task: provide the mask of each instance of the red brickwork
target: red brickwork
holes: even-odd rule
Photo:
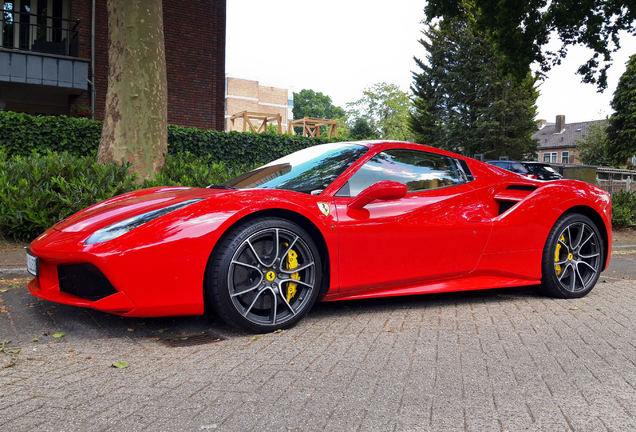
[[[90,60],[91,40],[91,0],[71,0],[69,7],[69,18],[75,20],[81,21],[77,28],[79,35],[78,41],[79,45],[79,58],[87,60]],[[77,96],[70,94],[68,103],[70,116],[75,106],[82,105],[87,106],[91,106],[90,89]],[[89,75],[88,79],[90,80],[90,63],[89,66]]]
[[[191,0],[187,2],[180,2],[173,0],[164,0],[163,5],[168,87],[168,122],[176,125],[219,130],[224,130],[225,27],[226,17],[226,0]],[[95,86],[96,92],[95,119],[103,120],[108,76],[108,25],[106,0],[96,0],[95,69]],[[91,0],[71,0],[71,18],[83,20],[81,26],[80,57],[90,59]],[[70,101],[74,105],[90,105],[90,94],[88,91]],[[89,80],[91,74],[89,66]]]
[[[174,124],[209,129],[224,130],[225,56],[225,42],[226,0],[190,0],[184,3],[172,0],[163,2],[164,22],[168,83],[168,122]]]

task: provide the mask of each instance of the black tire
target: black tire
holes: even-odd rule
[[[542,260],[542,280],[541,291],[547,295],[559,298],[579,298],[585,296],[592,290],[599,278],[604,262],[604,247],[603,240],[595,223],[585,216],[580,214],[571,213],[562,215],[557,221],[550,232],[544,248]]]
[[[212,305],[217,314],[229,324],[252,332],[265,333],[294,326],[306,315],[316,300],[320,290],[322,265],[319,252],[314,242],[304,229],[289,220],[273,217],[252,219],[237,225],[224,235],[217,245],[208,266],[207,291]]]

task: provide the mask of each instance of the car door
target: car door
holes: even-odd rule
[[[492,226],[475,191],[459,161],[450,157],[416,150],[390,149],[377,154],[356,172],[334,197],[339,224],[339,267],[340,293],[353,292],[367,289],[421,284],[431,280],[455,277],[471,272],[475,268],[488,239]],[[355,196],[368,186],[382,180],[393,180],[407,185],[408,191],[405,197],[396,200],[372,202],[360,210],[353,210],[347,206]]]

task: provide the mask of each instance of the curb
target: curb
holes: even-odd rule
[[[615,246],[612,246],[612,251],[619,250],[636,250],[636,245],[619,245]]]
[[[26,278],[31,276],[27,271],[27,267],[0,267],[0,279],[21,278]]]

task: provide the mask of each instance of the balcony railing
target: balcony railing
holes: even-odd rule
[[[67,56],[78,57],[79,49],[79,32],[77,28],[80,22],[76,20],[72,20],[56,17],[13,11],[1,10],[2,14],[0,38],[0,44],[2,48]]]

